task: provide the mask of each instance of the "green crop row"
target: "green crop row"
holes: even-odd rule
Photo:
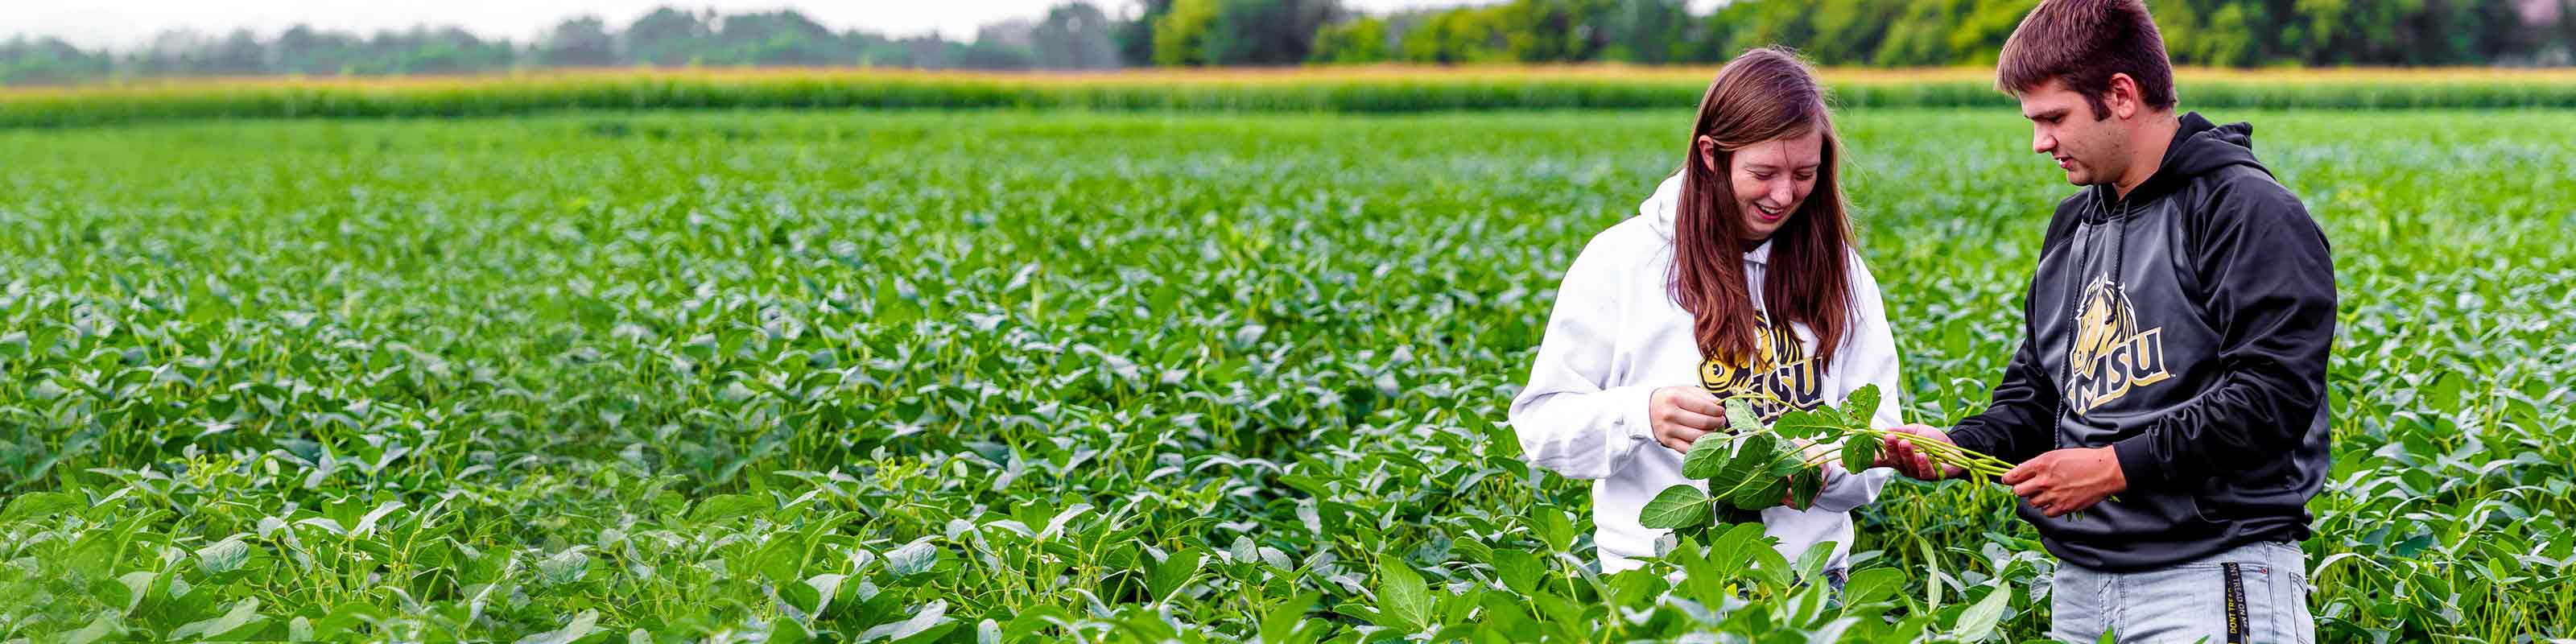
[[[0,95],[0,127],[58,127],[175,119],[289,118],[483,117],[560,110],[879,109],[993,109],[1074,108],[1096,110],[1388,113],[1495,110],[1668,108],[1696,104],[1705,82],[1696,76],[1670,74],[1578,76],[1465,74],[1450,76],[1417,73],[1391,76],[1315,74],[1284,81],[1105,77],[1070,81],[1033,77],[913,75],[767,75],[747,77],[668,75],[606,75],[382,85],[292,82],[171,86],[138,90],[25,91]],[[2204,108],[2333,109],[2576,107],[2576,82],[2560,77],[2474,76],[2448,80],[2417,74],[2382,79],[2352,75],[2286,80],[2267,76],[2186,80],[2180,90],[2187,104]],[[1985,79],[1938,72],[1918,81],[1891,75],[1834,84],[1839,103],[1849,107],[1988,107],[2010,104]]]

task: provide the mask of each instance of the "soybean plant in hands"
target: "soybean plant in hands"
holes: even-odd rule
[[[1728,432],[1705,435],[1693,444],[1683,459],[1683,476],[1704,481],[1706,490],[1685,483],[1668,487],[1641,509],[1640,523],[1647,528],[1677,530],[1705,541],[1704,533],[1715,526],[1717,516],[1737,517],[1782,503],[1784,498],[1797,507],[1808,507],[1824,484],[1824,465],[1839,460],[1847,471],[1858,472],[1870,467],[1887,439],[1907,440],[1935,464],[1958,466],[1972,476],[1993,480],[2013,467],[1995,458],[1934,439],[1869,427],[1869,421],[1882,396],[1875,386],[1865,386],[1849,395],[1841,409],[1825,404],[1810,410],[1790,410],[1766,427],[1752,410],[1752,403],[1766,394],[1739,395],[1725,400]]]

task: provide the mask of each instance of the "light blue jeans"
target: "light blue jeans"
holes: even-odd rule
[[[2053,639],[2065,642],[2097,642],[2107,630],[2120,642],[2238,644],[2313,643],[2315,624],[2309,608],[2304,554],[2298,545],[2284,542],[2256,542],[2161,569],[2119,573],[2099,571],[2061,562],[2052,580]]]

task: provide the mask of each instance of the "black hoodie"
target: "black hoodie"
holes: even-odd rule
[[[2025,302],[2025,341],[2012,359],[1988,409],[1959,423],[1949,434],[1959,445],[2017,463],[2054,449],[2112,446],[2129,488],[2073,518],[2048,518],[2023,500],[2017,512],[2037,527],[2047,548],[2063,561],[2096,570],[2127,571],[2169,566],[2254,541],[2303,541],[2310,533],[2306,502],[2319,491],[2330,464],[2326,377],[2338,299],[2328,243],[2301,203],[2253,157],[2249,123],[2217,126],[2189,112],[2154,174],[2123,200],[2112,186],[2097,184],[2059,203]]]

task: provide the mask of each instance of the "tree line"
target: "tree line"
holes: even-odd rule
[[[1988,63],[2033,0],[1733,0],[1708,13],[1693,13],[1683,0],[1524,0],[1379,14],[1351,11],[1335,0],[1133,0],[1110,7],[1077,0],[1033,16],[984,25],[969,41],[829,28],[794,10],[736,13],[659,8],[621,27],[592,16],[569,18],[524,44],[448,27],[423,27],[365,35],[297,26],[267,38],[244,29],[218,35],[172,30],[129,52],[83,49],[56,38],[20,34],[0,43],[0,84],[65,84],[123,77],[454,74],[535,68],[622,67],[840,66],[983,70],[1090,70],[1126,67],[1397,63],[1453,64],[1623,62],[1645,64],[1714,63],[1753,45],[1793,45],[1820,64],[1840,66],[1910,66]],[[2160,0],[2151,3],[2176,63],[2213,66],[2462,65],[2567,65],[2576,41],[2576,0]]]

